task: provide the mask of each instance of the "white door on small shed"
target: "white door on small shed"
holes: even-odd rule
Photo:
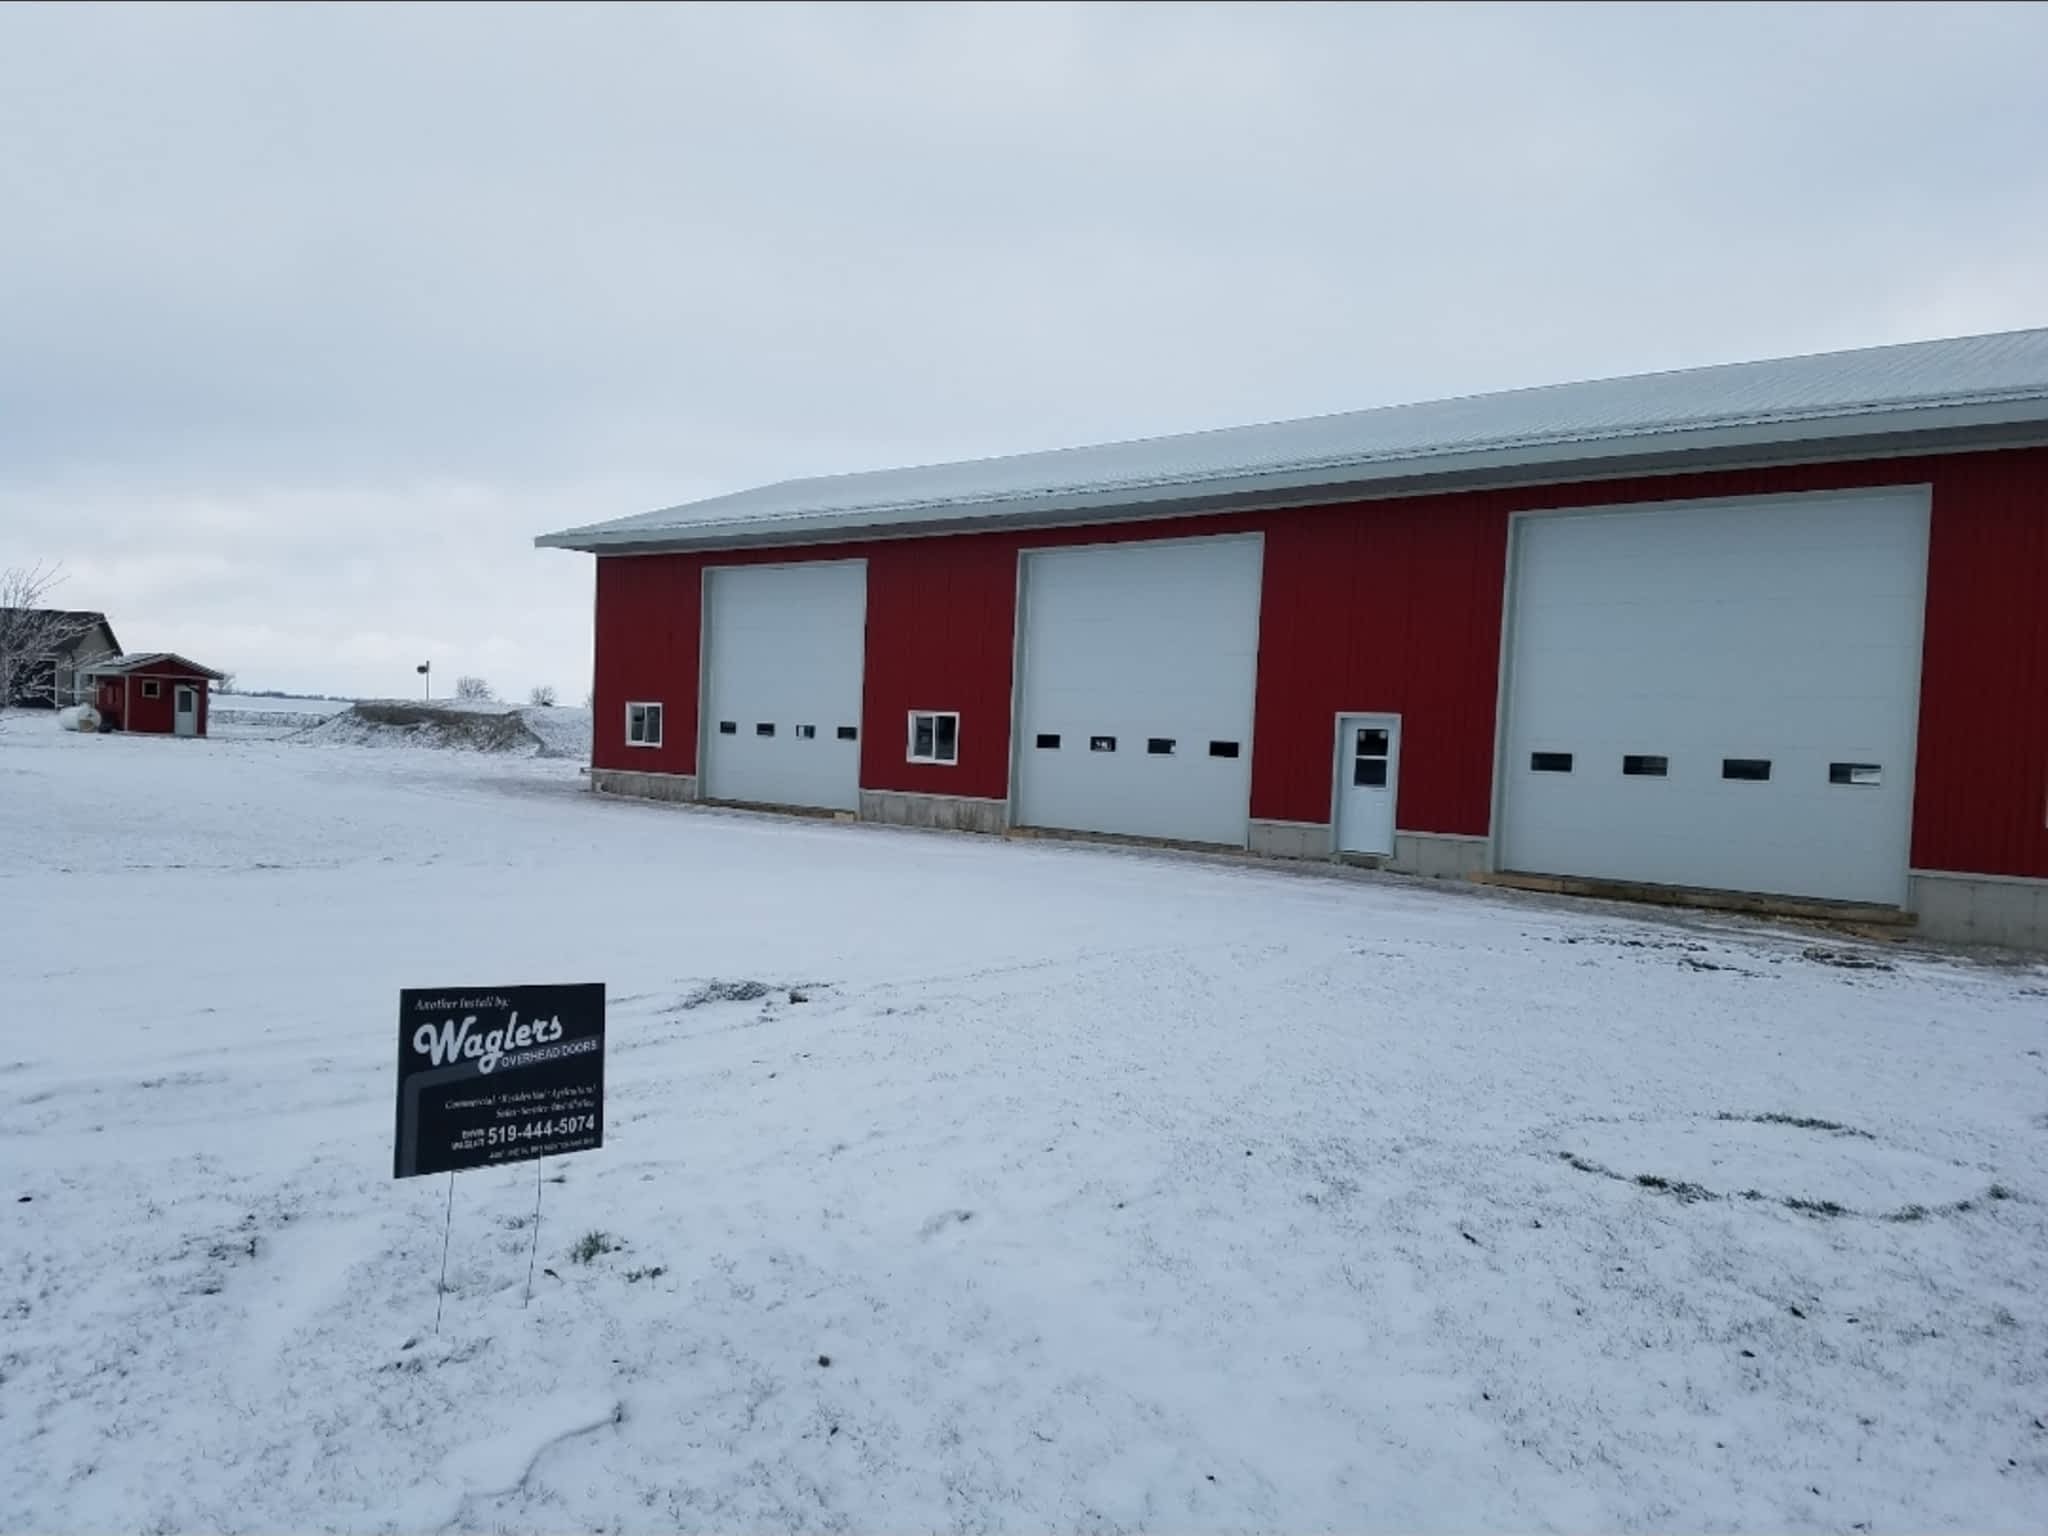
[[[1928,519],[1926,491],[1917,488],[1523,517],[1515,525],[1498,860],[1508,870],[1899,905],[1906,897]]]
[[[1024,556],[1022,655],[1016,748],[1018,820],[1025,825],[1242,846],[1247,838],[1262,552],[1257,536],[1221,537],[1038,550]]]
[[[865,641],[866,567],[861,561],[837,561],[782,565],[715,567],[706,572],[702,793],[709,799],[841,810],[859,809],[859,745]]]
[[[197,732],[197,694],[193,687],[181,684],[174,687],[174,734],[181,736],[195,736]]]

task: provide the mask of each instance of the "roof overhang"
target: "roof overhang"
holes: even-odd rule
[[[192,661],[174,653],[143,653],[138,655],[115,658],[102,662],[88,664],[77,669],[82,676],[196,676],[215,681],[224,680],[225,674]]]
[[[1318,504],[1707,470],[2009,448],[2048,443],[2048,396],[2031,393],[2014,398],[1765,420],[1570,439],[1512,440],[1452,451],[1306,463],[1245,473],[1183,477],[1099,487],[1049,487],[1043,491],[974,498],[893,501],[799,514],[700,520],[644,527],[586,526],[540,536],[535,546],[605,554],[702,551],[849,540],[939,535],[989,529],[1072,526],[1160,517],[1225,513],[1257,507]]]

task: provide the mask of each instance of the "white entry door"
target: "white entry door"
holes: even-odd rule
[[[1339,723],[1337,755],[1337,846],[1339,851],[1391,856],[1394,849],[1399,740],[1399,717],[1388,715],[1343,716]]]
[[[705,693],[702,725],[704,793],[708,799],[850,811],[858,810],[866,587],[865,562],[837,561],[714,568],[707,573]]]
[[[174,691],[174,733],[180,736],[195,736],[197,732],[197,705],[195,688],[185,685],[176,685]]]

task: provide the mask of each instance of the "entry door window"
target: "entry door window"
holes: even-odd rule
[[[183,715],[188,715],[194,713],[196,696],[193,690],[181,687],[176,690],[176,713]]]
[[[1360,788],[1384,789],[1389,781],[1390,733],[1385,727],[1355,727],[1353,735],[1352,786]]]

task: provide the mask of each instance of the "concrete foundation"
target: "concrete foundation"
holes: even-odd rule
[[[1338,852],[1334,845],[1334,830],[1331,824],[1254,820],[1250,824],[1248,851],[1264,857],[1295,859],[1339,858],[1346,862],[1432,878],[1463,878],[1485,869],[1487,856],[1487,840],[1479,837],[1397,831],[1392,856],[1358,855]]]
[[[860,819],[885,824],[1001,835],[1006,830],[1008,819],[1006,802],[979,798],[864,790],[860,791]]]
[[[1946,942],[1993,945],[2032,950],[2048,950],[2048,880],[1915,870],[1910,877],[1909,907],[1918,915],[1918,932],[1929,938]]]
[[[1645,905],[1740,913],[1821,923],[1849,929],[1904,930],[1914,927],[1914,914],[1898,907],[1767,893],[1670,885],[1595,877],[1534,874],[1507,870],[1472,874],[1473,882],[1504,889]]]
[[[1250,822],[1247,846],[1250,852],[1264,857],[1302,859],[1330,858],[1333,852],[1333,830],[1329,824],[1254,819]]]
[[[678,802],[694,802],[698,800],[698,782],[695,776],[594,768],[589,772],[592,792],[631,797]]]
[[[1481,837],[1396,831],[1394,858],[1384,866],[1394,871],[1432,878],[1461,879],[1484,871],[1487,866],[1487,839]]]

